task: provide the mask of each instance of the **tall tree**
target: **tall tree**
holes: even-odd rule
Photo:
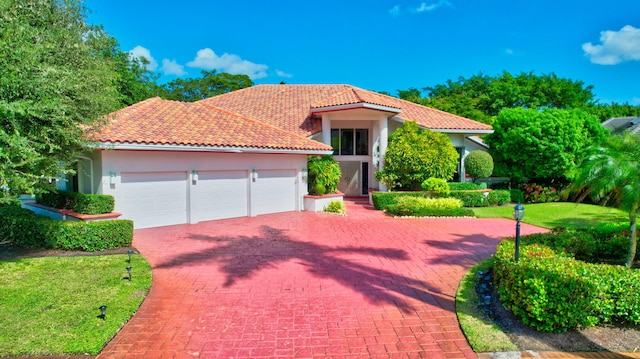
[[[640,135],[634,135],[625,132],[622,136],[611,136],[601,145],[592,146],[587,150],[587,154],[578,166],[571,185],[569,189],[573,192],[580,194],[579,201],[588,196],[598,201],[603,200],[606,204],[610,204],[628,212],[631,231],[627,257],[625,265],[630,268],[636,255],[637,239],[637,214],[640,203]]]
[[[246,75],[236,75],[222,72],[218,73],[214,70],[210,71],[202,70],[202,78],[177,79],[168,83],[163,86],[163,93],[162,97],[169,100],[176,100],[180,101],[191,102],[200,100],[221,94],[252,86],[254,82]]]
[[[484,138],[489,147],[489,152],[493,157],[495,168],[494,173],[500,175],[507,176],[517,181],[525,179],[532,179],[549,181],[554,180],[566,181],[568,173],[575,169],[576,163],[585,147],[589,144],[601,142],[607,136],[607,130],[599,123],[598,119],[580,110],[571,110],[549,109],[539,111],[531,109],[516,108],[503,110],[498,116],[494,124],[494,133],[488,135]]]
[[[112,45],[111,40],[101,29],[87,24],[84,5],[78,0],[0,0],[0,185],[3,190],[0,194],[0,201],[7,201],[14,195],[21,192],[34,193],[46,187],[48,178],[57,176],[66,170],[65,164],[71,163],[85,144],[85,134],[100,124],[99,118],[120,107],[116,75],[112,61],[101,53]]]
[[[400,97],[412,94],[405,99],[485,123],[491,124],[502,109],[521,107],[532,109],[551,108],[569,109],[582,108],[593,102],[594,96],[592,92],[594,87],[585,85],[582,81],[577,81],[561,78],[553,73],[549,74],[537,75],[532,72],[527,73],[523,72],[515,76],[506,71],[496,76],[489,76],[482,74],[474,75],[468,78],[460,77],[457,81],[449,80],[442,84],[424,88],[427,96],[421,98],[420,93],[416,94],[414,89],[399,91]]]

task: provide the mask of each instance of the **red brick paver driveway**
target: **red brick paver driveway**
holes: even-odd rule
[[[135,231],[134,245],[149,261],[153,268],[153,285],[150,293],[138,312],[100,354],[98,358],[323,358],[408,358],[477,358],[468,345],[456,321],[454,296],[460,279],[468,268],[491,255],[500,239],[514,234],[514,221],[504,219],[394,219],[360,204],[348,203],[348,217],[304,212],[260,216]],[[540,230],[523,224],[523,234]]]

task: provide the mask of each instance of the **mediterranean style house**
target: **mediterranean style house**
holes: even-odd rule
[[[348,85],[297,85],[280,84],[254,86],[192,103],[188,103],[151,98],[118,111],[108,116],[109,123],[95,136],[96,144],[80,161],[77,175],[66,184],[68,189],[86,193],[109,194],[115,196],[116,210],[126,219],[133,219],[136,229],[280,212],[303,210],[303,198],[307,193],[307,156],[333,154],[343,170],[339,190],[347,196],[367,195],[369,190],[385,190],[384,186],[375,180],[374,172],[383,168],[388,135],[407,121],[414,121],[421,127],[447,134],[463,158],[466,152],[477,148],[476,136],[493,132],[490,126],[458,116],[385,95]],[[463,166],[459,166],[457,177],[464,179]]]

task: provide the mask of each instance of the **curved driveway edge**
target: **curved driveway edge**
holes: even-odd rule
[[[501,238],[514,235],[515,221],[504,219],[446,218],[391,218],[366,206],[347,201],[348,216],[303,212],[277,214],[141,230],[135,232],[134,245],[149,261],[153,269],[153,287],[137,313],[105,348],[97,358],[419,358],[477,358],[460,330],[455,313],[455,293],[461,277],[473,264],[490,257]],[[544,231],[539,228],[522,224],[522,234]]]

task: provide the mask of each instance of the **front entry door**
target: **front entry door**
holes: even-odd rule
[[[348,161],[344,162],[339,162],[342,173],[342,177],[338,185],[338,190],[346,196],[361,196],[360,185],[360,171],[361,163],[358,161]]]

